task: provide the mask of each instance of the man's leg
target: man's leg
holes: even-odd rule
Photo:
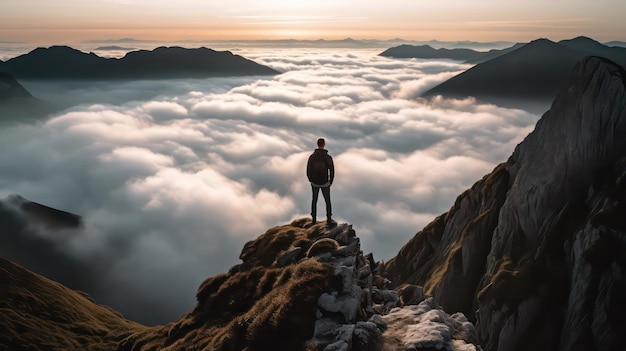
[[[316,210],[319,192],[319,187],[312,186],[312,200],[311,211],[312,221],[314,225],[316,221]]]
[[[327,222],[330,224],[332,220],[332,208],[330,194],[330,186],[321,188],[322,189],[322,193],[325,200],[326,206],[326,212]]]

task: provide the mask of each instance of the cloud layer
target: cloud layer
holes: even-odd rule
[[[49,206],[82,215],[87,226],[82,233],[58,241],[69,256],[93,264],[103,278],[95,298],[124,312],[127,317],[146,323],[166,323],[194,306],[194,292],[201,281],[238,263],[238,256],[243,244],[276,225],[310,214],[310,187],[305,178],[305,163],[319,136],[326,137],[329,153],[334,156],[337,173],[332,191],[335,220],[353,223],[365,252],[373,252],[376,258],[387,260],[422,227],[450,207],[457,196],[509,155],[516,144],[531,131],[538,117],[527,112],[479,104],[472,100],[417,99],[420,93],[469,67],[448,61],[393,60],[377,56],[373,51],[315,51],[302,50],[250,51],[246,55],[285,73],[275,77],[102,84],[89,90],[75,87],[68,103],[84,102],[39,124],[7,126],[0,130],[0,197],[15,193]],[[42,98],[63,100],[69,85],[52,90],[50,83],[30,83]],[[318,212],[324,213],[322,200]]]

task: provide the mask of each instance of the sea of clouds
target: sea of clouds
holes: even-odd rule
[[[22,82],[35,96],[46,100],[73,106],[39,123],[3,125],[0,129],[0,199],[12,194],[84,217],[85,228],[77,235],[54,237],[56,249],[98,272],[97,286],[91,292],[98,302],[113,306],[131,319],[150,324],[171,322],[194,306],[196,289],[205,278],[224,272],[237,263],[242,246],[270,228],[309,215],[311,191],[305,176],[305,165],[318,137],[325,137],[337,171],[331,193],[335,220],[353,224],[365,252],[373,252],[376,259],[389,260],[422,227],[450,208],[456,197],[509,156],[516,145],[533,129],[539,115],[480,103],[473,100],[419,99],[420,93],[471,67],[454,61],[399,60],[379,57],[374,50],[307,49],[243,50],[238,53],[285,73],[272,77],[258,77],[126,82]],[[324,202],[320,200],[317,213],[324,214]]]

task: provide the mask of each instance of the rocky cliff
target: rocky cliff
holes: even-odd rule
[[[431,295],[448,312],[462,312],[475,322],[481,343],[485,350],[624,350],[622,336],[626,330],[621,314],[626,309],[626,218],[623,214],[626,207],[626,74],[620,66],[599,57],[588,57],[576,65],[567,85],[538,123],[535,130],[517,147],[511,157],[457,198],[452,208],[416,234],[386,266],[385,276],[397,284],[409,283],[423,285],[426,295]]]

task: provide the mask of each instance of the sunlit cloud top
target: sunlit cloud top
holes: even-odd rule
[[[246,0],[218,1],[180,0],[176,1],[150,0],[23,0],[19,1],[3,1],[0,5],[0,39],[36,42],[69,42],[93,39],[132,38],[160,40],[271,39],[340,39],[350,37],[359,39],[389,39],[399,37],[418,40],[466,40],[487,41],[494,40],[527,41],[541,37],[557,40],[584,35],[603,41],[625,39],[626,23],[621,18],[626,11],[626,2],[616,0],[584,1],[541,1],[537,0],[513,1],[476,1],[448,0],[427,2],[400,0],[379,1],[361,0],[295,2],[271,0],[261,1]]]

